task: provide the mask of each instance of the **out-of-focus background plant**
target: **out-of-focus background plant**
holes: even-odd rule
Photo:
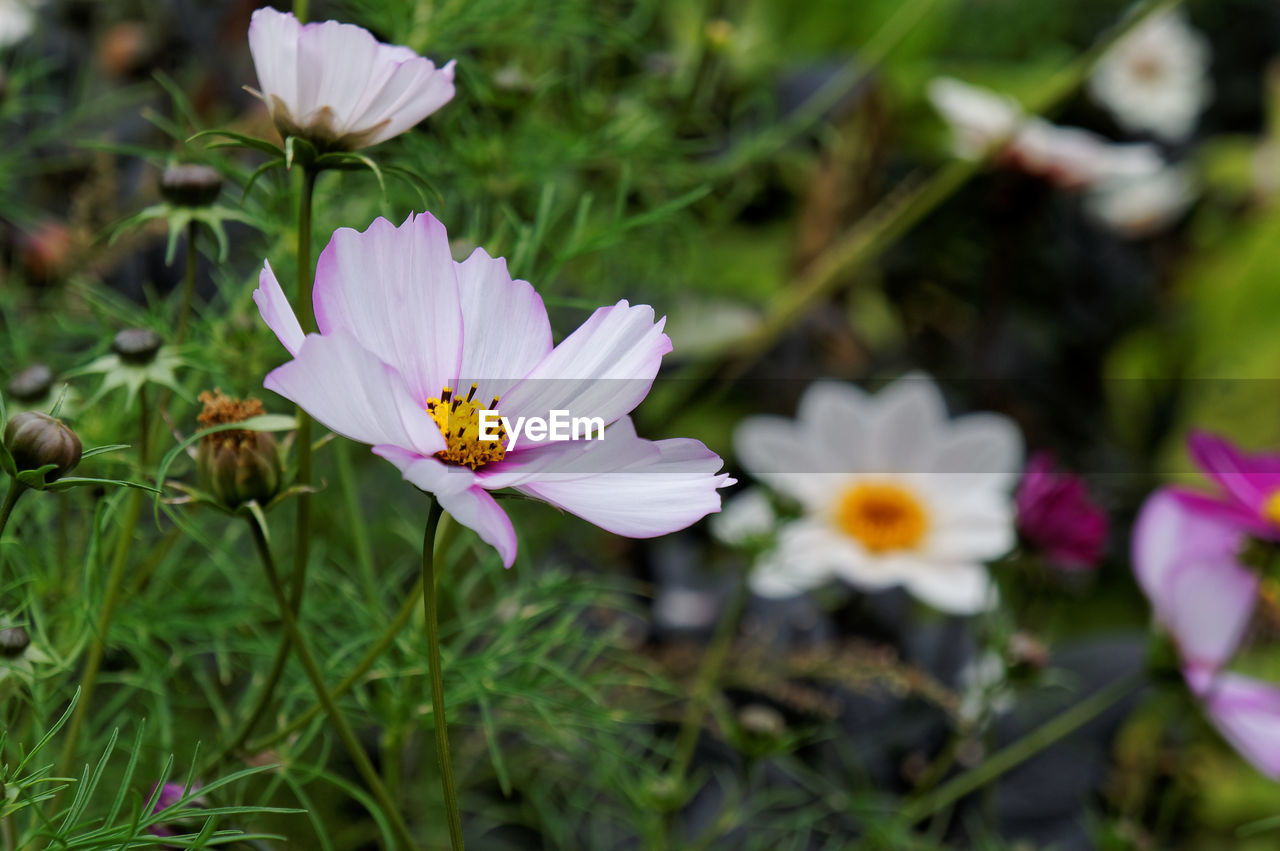
[[[636,421],[644,437],[696,436],[721,455],[741,482],[711,522],[656,540],[623,540],[545,506],[506,501],[522,545],[512,570],[465,528],[441,538],[441,625],[447,705],[465,834],[472,848],[1273,848],[1280,825],[1280,786],[1256,769],[1245,738],[1224,739],[1178,671],[1178,655],[1131,571],[1129,533],[1146,496],[1168,482],[1203,486],[1183,447],[1192,428],[1213,430],[1252,450],[1280,449],[1280,204],[1280,7],[1269,0],[1031,3],[1008,0],[751,1],[314,0],[308,17],[348,21],[456,69],[457,96],[422,125],[378,146],[370,168],[325,172],[315,184],[312,260],[335,230],[428,209],[448,226],[456,259],[482,246],[543,295],[557,339],[618,298],[654,306],[675,346]],[[286,358],[251,298],[265,256],[282,282],[295,279],[297,169],[257,171],[267,156],[199,133],[216,128],[276,141],[248,52],[249,0],[0,0],[0,377],[6,415],[53,411],[83,442],[83,457],[61,488],[50,471],[22,486],[0,520],[0,848],[144,847],[376,848],[392,835],[292,660],[273,701],[245,728],[279,645],[281,623],[246,529],[209,504],[190,437],[203,427],[201,398],[258,397],[252,414],[293,414],[261,381]],[[385,462],[317,430],[310,579],[301,622],[343,709],[422,847],[447,847],[416,579],[426,501]],[[943,586],[891,559],[855,562],[804,546],[804,525],[834,509],[891,525],[841,527],[876,557],[912,541],[912,475],[945,472],[920,460],[977,411],[1014,446],[990,498],[1009,540],[962,552],[985,562],[996,596]],[[751,443],[742,424],[756,418],[869,453],[875,481],[825,502],[788,473],[814,473],[811,440]],[[1273,563],[1248,552],[1262,577],[1242,659],[1256,677],[1279,675]],[[209,166],[198,205],[161,183],[175,164]],[[248,441],[271,478],[298,453],[291,436]],[[928,433],[893,466],[884,447],[924,422]],[[842,385],[826,402],[849,420],[819,418],[818,379]],[[72,720],[87,667],[98,685]],[[958,536],[982,523],[956,508]]]

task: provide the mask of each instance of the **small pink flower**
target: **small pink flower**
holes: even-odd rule
[[[171,807],[189,794],[185,786],[179,783],[165,783],[160,789],[153,808],[151,814],[156,815]],[[172,837],[188,832],[191,825],[179,821],[155,824],[148,827],[148,832],[155,836],[166,837]],[[204,808],[205,804],[204,798],[197,798],[185,804],[183,810]],[[156,794],[156,790],[153,785],[152,794]]]
[[[440,67],[406,47],[381,44],[368,31],[353,25],[331,21],[302,25],[293,15],[262,7],[253,13],[248,37],[263,99],[281,136],[303,136],[323,150],[352,150],[374,145],[404,132],[446,104],[454,95],[454,61]]]
[[[518,547],[511,520],[489,492],[508,488],[554,505],[618,535],[641,538],[669,534],[721,509],[718,488],[732,484],[718,456],[694,439],[643,440],[627,415],[644,399],[671,344],[651,307],[623,302],[600,308],[556,346],[542,299],[529,283],[510,278],[505,262],[478,249],[463,263],[453,261],[445,227],[428,213],[410,217],[398,228],[380,217],[364,232],[340,228],[319,258],[313,296],[318,333],[305,336],[268,263],[254,296],[263,318],[294,358],[268,375],[263,386],[293,401],[333,432],[373,446],[373,452],[397,466],[407,481],[433,494],[451,515],[497,549],[505,566],[512,565]],[[520,419],[550,421],[557,413],[601,421],[604,438],[557,440],[525,430],[517,440]],[[508,419],[516,433],[491,440],[480,435],[486,410]]]
[[[1220,487],[1216,495],[1173,487],[1161,488],[1146,501],[1135,527],[1132,542],[1135,577],[1153,605],[1155,617],[1172,636],[1182,657],[1184,677],[1219,732],[1263,774],[1280,780],[1280,687],[1225,670],[1238,651],[1259,598],[1259,577],[1239,559],[1251,539],[1280,540],[1280,455],[1245,453],[1217,436],[1195,432],[1188,443],[1195,463]]]
[[[1018,529],[1025,539],[1044,553],[1056,566],[1070,570],[1084,570],[1096,567],[1102,558],[1108,531],[1108,516],[1089,496],[1081,478],[1073,474],[1055,472],[1052,456],[1046,452],[1037,452],[1029,461],[1016,495]]]

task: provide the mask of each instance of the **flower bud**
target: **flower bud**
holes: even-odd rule
[[[163,171],[160,181],[160,190],[164,199],[175,206],[192,207],[202,207],[211,205],[217,198],[222,188],[222,177],[216,170],[208,166],[193,164],[171,165]]]
[[[23,654],[31,642],[28,631],[19,625],[10,627],[0,628],[0,656],[7,658],[15,658]]]
[[[60,420],[40,412],[28,411],[17,414],[8,422],[4,434],[4,442],[19,471],[34,470],[49,464],[57,465],[45,477],[46,482],[54,481],[72,470],[81,460],[82,446],[79,437]]]
[[[280,490],[282,472],[278,450],[274,438],[266,432],[233,429],[207,435],[201,438],[197,459],[200,475],[206,489],[228,508],[234,509],[252,499],[264,505]],[[204,427],[243,421],[265,413],[261,403],[256,399],[241,400],[226,396],[219,390],[202,393],[199,398],[205,406],[197,421]]]
[[[153,361],[162,344],[162,338],[155,332],[146,328],[134,328],[123,330],[117,333],[113,339],[111,349],[123,362],[133,365],[147,365]]]
[[[46,365],[41,363],[36,363],[24,369],[11,378],[7,386],[8,395],[19,402],[26,403],[34,402],[44,398],[49,392],[52,386],[54,377],[52,370]]]

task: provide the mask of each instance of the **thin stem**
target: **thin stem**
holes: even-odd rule
[[[81,680],[80,695],[68,727],[58,763],[58,774],[65,775],[70,768],[84,720],[88,712],[105,651],[110,627],[119,598],[125,570],[132,547],[146,493],[139,489],[130,489],[124,516],[117,539],[106,583],[103,602]],[[146,400],[146,388],[139,390],[140,407],[139,418],[139,469],[145,474],[148,462],[149,409]]]
[[[464,847],[460,817],[448,743],[438,625],[435,562],[433,544],[441,512],[438,502],[432,497],[423,543],[422,579],[430,671],[433,717],[437,754],[452,846],[455,851],[461,851]]]
[[[17,502],[22,493],[26,490],[26,486],[16,479],[12,480],[3,502],[0,506],[0,534],[2,536],[10,517]]]
[[[730,648],[749,595],[747,583],[744,576],[739,582],[718,623],[699,670],[692,697],[686,707],[686,711],[676,740],[675,751],[668,777],[679,786],[683,783],[694,753],[704,717]]]
[[[370,605],[374,607],[380,606],[375,576],[372,551],[361,510],[356,486],[354,466],[351,459],[351,444],[346,441],[337,441],[334,450],[337,464],[340,487],[345,505],[357,564],[359,568],[366,598]]]
[[[908,824],[916,824],[974,791],[984,787],[1031,757],[1074,732],[1098,716],[1135,690],[1144,681],[1138,676],[1122,678],[1099,690],[1084,700],[1051,719],[1040,727],[997,752],[973,769],[952,779],[927,796],[908,804],[902,813]]]
[[[336,700],[353,688],[387,651],[410,620],[423,591],[423,579],[420,575],[392,622],[361,660],[351,671],[329,694]],[[263,751],[310,724],[323,711],[321,706],[316,705],[274,733],[248,744],[247,750],[252,753]],[[449,515],[443,513],[438,529],[435,546],[435,557],[439,558],[446,548],[456,526]]]
[[[182,300],[179,312],[175,334],[175,344],[180,344],[184,341],[194,299],[198,259],[197,238],[199,223],[193,219],[187,224],[186,259]]]
[[[300,23],[307,23],[308,15],[309,0],[293,0],[293,13]]]
[[[312,201],[316,172],[304,167],[299,202],[297,245],[296,311],[305,333],[315,331],[311,292],[313,279],[311,261],[311,223]],[[311,493],[304,489],[297,498],[295,534],[294,565],[291,581],[291,612],[300,612],[304,592],[309,555],[311,508]],[[297,423],[296,438],[298,454],[297,484],[308,487],[312,480],[312,419],[299,405],[297,409]],[[305,19],[305,9],[299,19]],[[286,651],[284,647],[277,655]]]
[[[274,563],[264,529],[253,516],[248,520],[263,567],[293,648],[326,714],[384,815],[390,824],[402,848],[413,850],[416,846],[403,818],[371,763],[367,754],[328,690],[323,674],[303,635]]]

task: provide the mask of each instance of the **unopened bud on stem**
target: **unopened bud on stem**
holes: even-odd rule
[[[53,463],[56,467],[45,476],[46,483],[54,481],[73,469],[81,461],[82,447],[79,437],[60,420],[42,412],[28,411],[15,415],[7,424],[4,434],[4,443],[13,458],[18,471],[37,469]]]

